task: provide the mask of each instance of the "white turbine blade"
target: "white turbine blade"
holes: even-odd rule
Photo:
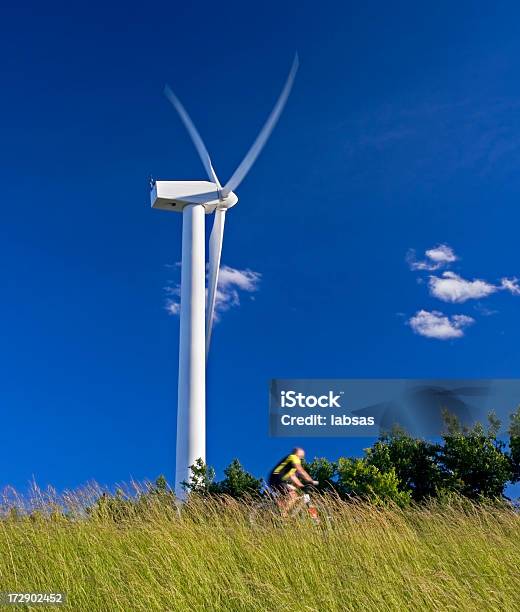
[[[250,149],[242,161],[224,187],[223,192],[224,198],[239,185],[254,163],[265,144],[277,122],[285,105],[291,90],[299,64],[298,55],[296,54],[289,74],[283,89],[273,109],[261,131]]]
[[[215,209],[215,216],[209,242],[209,258],[208,281],[207,310],[206,308],[206,356],[208,355],[210,343],[216,298],[221,257],[226,209]]]
[[[184,107],[168,85],[165,85],[164,90],[164,94],[172,104],[178,113],[190,136],[209,177],[210,181],[216,183],[219,190],[221,189],[221,186],[212,165],[209,154],[199,133]]]

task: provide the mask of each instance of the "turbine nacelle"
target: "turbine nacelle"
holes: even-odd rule
[[[176,212],[182,212],[185,206],[192,204],[200,204],[204,206],[206,214],[212,213],[217,209],[222,209],[226,210],[232,207],[238,202],[238,198],[233,192],[229,192],[225,197],[217,184],[209,181],[164,181],[160,180],[154,182],[150,195],[152,208],[166,210]]]

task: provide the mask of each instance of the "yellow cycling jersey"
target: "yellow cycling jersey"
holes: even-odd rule
[[[295,454],[290,454],[279,463],[274,469],[272,473],[282,480],[288,480],[291,476],[295,474],[297,467],[301,465],[301,461],[299,457]]]

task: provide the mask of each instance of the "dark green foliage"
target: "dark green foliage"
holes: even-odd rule
[[[262,487],[262,480],[256,478],[244,470],[238,459],[234,459],[228,467],[224,470],[225,478],[221,481],[215,483],[215,472],[213,468],[205,465],[202,459],[198,459],[191,467],[191,473],[189,482],[184,482],[183,486],[188,493],[205,496],[206,495],[227,495],[237,499],[259,495]]]
[[[230,496],[236,499],[259,496],[262,488],[262,479],[257,479],[245,470],[240,463],[238,459],[234,459],[228,467],[224,471],[225,478],[221,481],[215,483],[213,492]]]
[[[153,493],[160,494],[164,494],[169,493],[169,489],[168,484],[164,475],[161,475],[156,479],[155,486],[151,488],[151,492]]]
[[[314,480],[319,482],[318,490],[322,492],[333,490],[335,489],[334,479],[335,479],[337,464],[325,458],[315,458],[310,462],[303,461],[303,466],[304,468]]]
[[[453,424],[443,438],[444,442],[440,452],[440,462],[448,477],[453,478],[452,487],[463,495],[473,499],[481,497],[494,498],[502,497],[505,486],[512,477],[511,462],[505,450],[505,444],[497,439],[499,424],[495,416],[490,414],[490,423],[487,432],[481,424],[477,424],[470,430],[457,429]]]
[[[520,405],[515,412],[510,417],[510,424],[509,428],[510,442],[509,441],[512,469],[512,479],[515,483],[520,480]]]
[[[336,488],[341,497],[358,497],[369,500],[378,504],[387,501],[391,501],[401,506],[407,505],[411,499],[410,492],[399,490],[399,482],[393,467],[383,473],[376,466],[368,464],[365,459],[354,459],[340,458],[337,463],[337,475]]]
[[[376,467],[382,472],[387,472],[394,468],[399,482],[399,490],[404,491],[410,490],[412,497],[415,501],[421,501],[428,497],[435,497],[438,491],[446,486],[446,477],[439,463],[440,445],[431,443],[424,440],[412,438],[398,428],[393,431],[382,435],[372,448],[366,449],[366,459],[367,463]]]
[[[215,476],[215,471],[211,466],[207,466],[201,458],[198,458],[190,468],[191,472],[189,481],[183,481],[182,485],[186,492],[203,496],[218,492],[218,488],[214,482]]]
[[[406,505],[410,500],[410,492],[399,489],[399,482],[393,467],[389,465],[384,469],[380,469],[374,465],[370,465],[365,459],[355,459],[341,458],[336,462],[332,462],[325,458],[317,458],[303,465],[311,477],[319,482],[318,489],[322,492],[333,492],[343,499],[361,498],[370,500],[376,503],[380,503],[390,500],[401,505]]]

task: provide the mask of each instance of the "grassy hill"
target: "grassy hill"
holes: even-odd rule
[[[198,501],[188,504],[181,513],[163,500],[151,500],[137,512],[132,510],[114,519],[113,513],[102,511],[93,516],[65,516],[48,504],[30,518],[12,512],[0,521],[0,591],[66,591],[69,609],[92,612],[156,610],[225,611],[288,611],[477,610],[518,610],[520,587],[520,516],[509,509],[460,501],[405,509],[341,502],[329,498],[325,502],[330,519],[316,526],[303,516],[288,520],[268,512],[258,525],[249,521],[249,505],[228,500]]]

